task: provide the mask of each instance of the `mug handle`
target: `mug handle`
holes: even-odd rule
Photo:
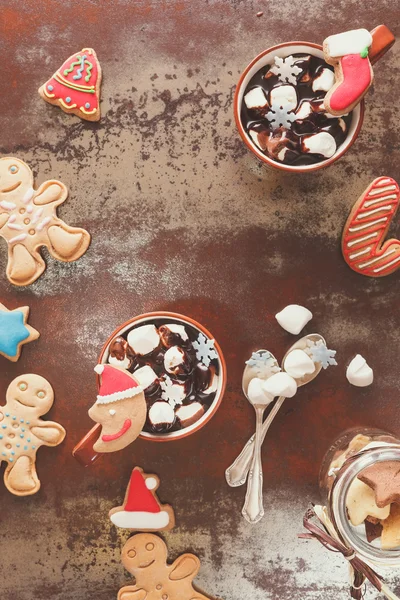
[[[87,467],[94,463],[100,456],[100,454],[94,451],[93,446],[98,439],[100,435],[101,431],[101,425],[97,423],[78,443],[74,448],[72,452],[73,457],[79,462],[82,466]]]
[[[369,59],[372,65],[376,63],[393,45],[395,41],[395,38],[392,32],[384,25],[380,25],[371,30],[372,40],[372,45],[369,52]]]

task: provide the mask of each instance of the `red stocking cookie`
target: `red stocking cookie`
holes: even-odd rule
[[[365,29],[359,29],[330,36],[323,42],[324,57],[326,62],[334,66],[336,83],[328,92],[324,99],[325,110],[332,115],[339,116],[350,112],[361,100],[371,86],[373,79],[373,72],[368,55],[369,49],[373,42],[371,33]]]
[[[68,58],[61,67],[39,90],[40,97],[51,104],[57,105],[65,112],[74,114],[83,119],[97,122],[100,118],[99,98],[102,74],[100,65],[94,50],[90,48],[86,48]]]
[[[158,477],[154,475],[145,474],[141,468],[136,467],[132,472],[129,484],[126,493],[123,505],[112,509],[109,513],[110,519],[115,525],[119,527],[137,531],[154,531],[169,530],[173,528],[175,524],[174,512],[171,506],[167,505],[161,505],[156,495],[156,491],[160,482]]]
[[[372,182],[355,204],[346,223],[343,233],[342,242],[342,250],[345,261],[354,270],[360,274],[372,277],[381,277],[391,274],[400,267],[400,240],[390,239],[385,241],[385,237],[398,208],[400,199],[399,186],[393,178],[381,177]]]

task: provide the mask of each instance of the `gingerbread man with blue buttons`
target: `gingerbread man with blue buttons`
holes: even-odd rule
[[[49,411],[54,401],[54,392],[49,382],[41,376],[34,374],[27,374],[18,377],[12,381],[7,390],[5,406],[0,406],[0,464],[3,460],[8,463],[4,476],[4,482],[7,489],[12,493],[18,496],[25,496],[34,494],[40,489],[40,483],[36,471],[36,452],[42,446],[56,446],[64,440],[66,433],[65,429],[58,423],[50,421],[45,421],[40,418]]]

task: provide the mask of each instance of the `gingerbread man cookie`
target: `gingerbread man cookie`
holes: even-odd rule
[[[4,476],[4,484],[10,492],[19,496],[33,495],[40,489],[40,482],[37,476],[35,464],[37,450],[43,445],[54,447],[63,441],[66,433],[63,427],[57,423],[50,421],[43,421],[40,417],[49,411],[54,401],[54,392],[49,382],[41,376],[33,374],[26,374],[14,379],[7,389],[5,406],[0,406],[0,464],[3,460],[8,463]]]
[[[39,332],[27,323],[29,314],[29,307],[26,306],[12,310],[7,309],[4,305],[0,303],[0,354],[14,363],[19,359],[23,345],[35,340],[40,336]]]
[[[85,229],[71,227],[58,218],[56,210],[67,198],[68,192],[64,184],[55,180],[46,181],[35,191],[33,187],[33,175],[31,169],[21,160],[10,157],[0,159],[0,236],[4,238],[8,245],[8,256],[7,277],[12,284],[19,286],[30,285],[45,271],[46,265],[39,251],[40,247],[45,246],[53,257],[61,261],[70,262],[77,260],[85,253],[90,243],[90,235]]]
[[[210,600],[210,598],[193,587],[193,581],[200,568],[200,561],[195,555],[185,554],[179,557],[171,564],[167,564],[167,548],[163,540],[154,534],[143,533],[135,535],[128,540],[122,551],[122,562],[124,566],[135,578],[135,585],[131,585],[121,588],[118,594],[118,600]]]

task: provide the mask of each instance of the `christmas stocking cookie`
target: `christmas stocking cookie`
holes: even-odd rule
[[[158,600],[162,599],[179,600],[210,600],[211,597],[197,590],[193,585],[193,580],[196,576],[200,568],[200,561],[195,555],[185,554],[179,557],[171,564],[167,563],[167,548],[162,539],[152,534],[146,533],[135,535],[128,540],[122,551],[122,562],[124,566],[135,578],[135,585],[125,586],[118,592],[118,600]]]
[[[373,40],[370,32],[365,29],[359,29],[330,36],[324,40],[323,47],[325,61],[334,66],[336,83],[328,92],[324,99],[325,110],[332,115],[339,116],[350,112],[362,99],[372,84],[373,78],[373,72],[368,55]]]
[[[102,73],[100,65],[94,50],[90,48],[84,48],[83,50],[69,57],[55,74],[39,89],[39,94],[43,99],[51,104],[59,106],[64,112],[72,113],[85,120],[96,121],[100,120],[100,90]]]
[[[39,250],[44,245],[53,257],[60,261],[69,262],[77,260],[85,253],[90,243],[90,234],[82,228],[71,227],[58,218],[56,208],[66,200],[68,193],[66,186],[61,182],[54,180],[44,182],[36,191],[33,187],[33,175],[31,169],[21,160],[9,157],[0,159],[0,237],[4,238],[8,245],[8,258],[7,275],[10,282],[15,285],[22,286],[32,284],[47,268]]]
[[[3,460],[8,463],[4,476],[5,485],[10,492],[19,496],[24,496],[36,493],[40,487],[40,482],[37,476],[35,464],[37,450],[42,446],[56,446],[62,442],[66,434],[64,428],[57,423],[49,421],[43,421],[40,417],[49,411],[54,401],[54,393],[49,381],[38,375],[28,374],[15,378],[7,389],[5,406],[0,406],[0,464]]]
[[[112,509],[109,513],[111,521],[118,527],[139,531],[154,531],[169,530],[173,528],[175,524],[174,512],[171,506],[167,505],[161,505],[156,495],[156,491],[160,483],[159,478],[155,475],[145,474],[141,468],[136,467],[132,472],[129,484],[127,489],[123,505]]]

